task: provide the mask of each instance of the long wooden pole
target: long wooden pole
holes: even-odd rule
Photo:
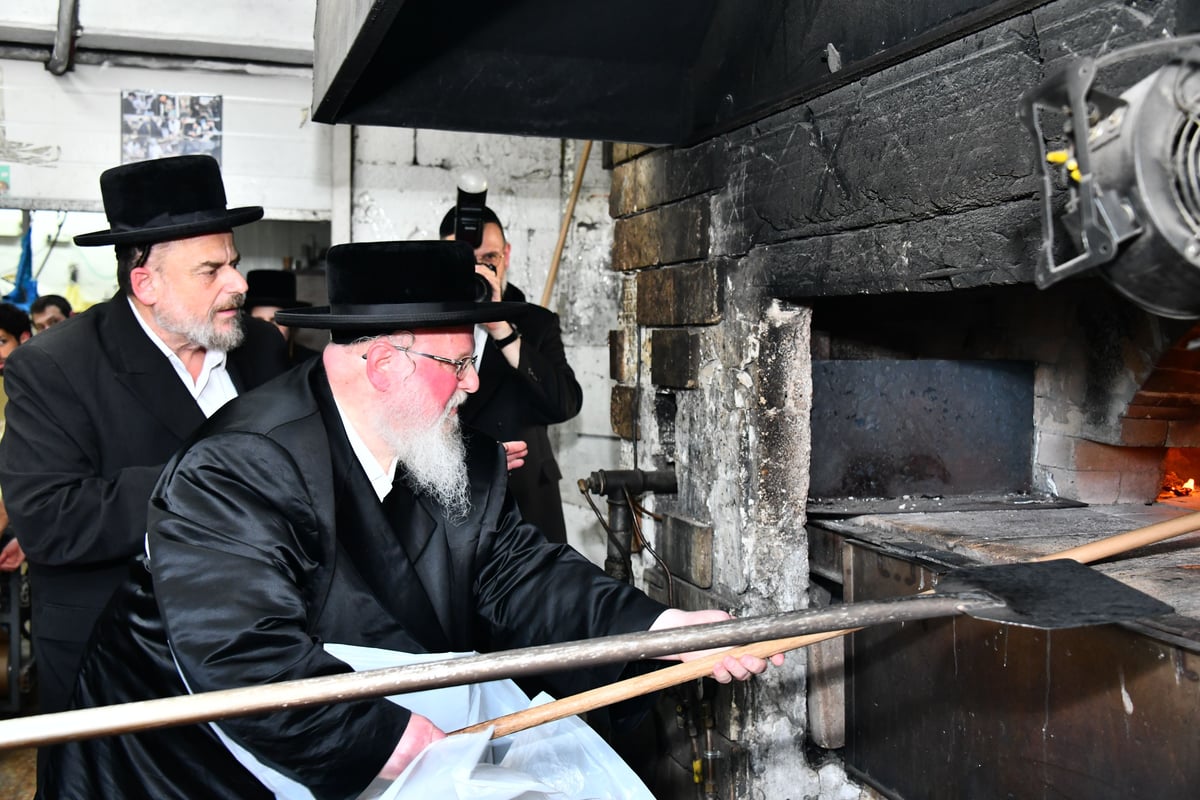
[[[718,640],[700,640],[704,629],[736,629],[739,623],[770,625],[768,617],[757,622],[751,619],[605,638],[638,640],[636,651],[621,652],[618,659],[602,640],[539,647],[415,665],[316,678],[18,718],[0,721],[0,749],[44,745],[68,740],[209,721],[289,707],[344,701],[570,668],[585,663],[608,663],[682,651],[706,649]],[[840,628],[834,631],[761,641],[677,665],[469,728],[463,732],[496,724],[496,737],[709,675],[714,665],[728,655],[752,654],[764,658],[852,632],[861,628]],[[1200,511],[1039,559],[1069,558],[1087,563],[1200,529]],[[867,604],[850,604],[843,609],[811,609],[778,616],[800,619],[820,613],[849,613]],[[862,618],[844,617],[836,624],[861,624]]]
[[[1006,607],[1001,600],[967,591],[922,598],[913,596],[819,608],[684,627],[639,632],[377,669],[128,703],[117,706],[90,708],[0,721],[0,748],[49,744],[78,738],[132,732],[331,702],[339,702],[552,672],[569,667],[590,666],[640,660],[677,653],[733,646],[789,635],[997,610]]]
[[[586,140],[583,146],[575,173],[573,185],[564,214],[540,304],[544,307],[548,307],[555,282],[562,254],[577,200],[579,195],[584,174],[592,146],[592,140]]]
[[[493,739],[605,706],[708,676],[715,665],[728,656],[750,655],[765,658],[849,634],[862,628],[848,628],[841,630],[758,642],[676,665],[528,709],[464,728],[454,733],[469,733],[493,727]],[[1066,558],[1088,564],[1200,529],[1200,511],[1185,515],[1056,553],[1031,559],[1034,563]]]

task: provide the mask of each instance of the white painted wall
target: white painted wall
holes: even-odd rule
[[[308,121],[312,82],[306,69],[277,70],[275,75],[199,70],[169,70],[80,64],[65,76],[54,76],[38,62],[0,59],[0,165],[8,168],[11,186],[0,195],[0,209],[34,209],[34,264],[42,293],[65,293],[73,271],[78,277],[80,294],[88,304],[104,299],[116,291],[112,248],[74,248],[71,236],[109,227],[102,211],[98,178],[102,171],[120,163],[120,91],[142,89],[175,93],[220,94],[223,99],[222,170],[230,206],[263,205],[268,220],[238,234],[246,269],[281,267],[285,256],[299,261],[329,245],[328,221],[332,218],[333,128]],[[0,211],[0,278],[14,274],[20,245],[11,234],[20,213]],[[61,232],[58,227],[61,211],[67,212]],[[0,280],[0,295],[12,288]]]
[[[187,56],[215,57],[311,65],[316,0],[207,0],[201,4],[184,0],[155,0],[151,2],[131,2],[127,0],[79,0],[79,48],[100,49]],[[53,44],[60,0],[5,0],[0,5],[0,41],[42,45]]]
[[[274,75],[229,74],[195,70],[174,71],[81,65],[59,78],[45,70],[39,62],[0,59],[0,164],[9,164],[11,186],[0,202],[5,207],[101,211],[98,177],[103,170],[120,163],[120,92],[141,89],[171,93],[218,94],[223,97],[223,131],[222,168],[230,205],[263,205],[271,219],[328,220],[330,216],[331,127],[308,121],[311,81],[305,69]]]

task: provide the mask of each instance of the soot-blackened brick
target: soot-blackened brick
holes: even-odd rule
[[[698,378],[699,348],[699,336],[691,331],[680,329],[662,329],[651,332],[651,380],[655,386],[684,389],[696,389]]]
[[[721,276],[723,269],[723,262],[706,262],[702,263],[662,268],[639,273],[637,277],[637,324],[648,327],[714,324],[722,320],[723,302]]]

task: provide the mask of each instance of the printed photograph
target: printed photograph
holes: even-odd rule
[[[222,145],[222,99],[221,95],[179,94],[134,90],[121,92],[122,164],[167,156],[190,154],[208,154],[220,161]]]

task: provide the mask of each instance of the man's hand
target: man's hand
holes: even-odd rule
[[[13,539],[6,544],[0,552],[0,571],[11,572],[18,569],[25,559],[25,555],[17,540]]]
[[[507,469],[510,472],[524,465],[526,456],[528,455],[528,446],[526,442],[519,440],[501,443],[506,453]]]
[[[767,669],[768,661],[754,656],[744,655],[739,657],[727,656],[713,666],[713,677],[720,683],[729,683],[733,680],[745,681],[756,674],[760,674]],[[659,616],[649,630],[659,630],[678,627],[725,621],[734,618],[726,612],[716,609],[689,612],[678,609],[668,609]],[[719,653],[721,648],[680,654],[666,658],[687,662]],[[769,659],[770,663],[780,667],[784,661],[784,654],[776,654]]]
[[[501,302],[503,294],[499,279],[496,272],[487,266],[477,264],[475,270],[477,274],[483,276],[491,288],[491,302]],[[517,331],[511,323],[505,320],[481,323],[487,331],[489,336],[495,341],[507,339]],[[515,369],[519,366],[520,347],[516,343],[505,346],[501,351],[508,363]]]
[[[446,734],[435,726],[428,718],[413,713],[407,726],[393,753],[377,776],[386,780],[395,780],[417,756],[422,751],[433,742],[446,738]]]
[[[502,294],[499,278],[496,271],[486,266],[480,264],[476,264],[475,269],[476,273],[484,277],[492,289],[491,302],[500,302]],[[490,330],[491,326],[499,323],[486,323]]]

